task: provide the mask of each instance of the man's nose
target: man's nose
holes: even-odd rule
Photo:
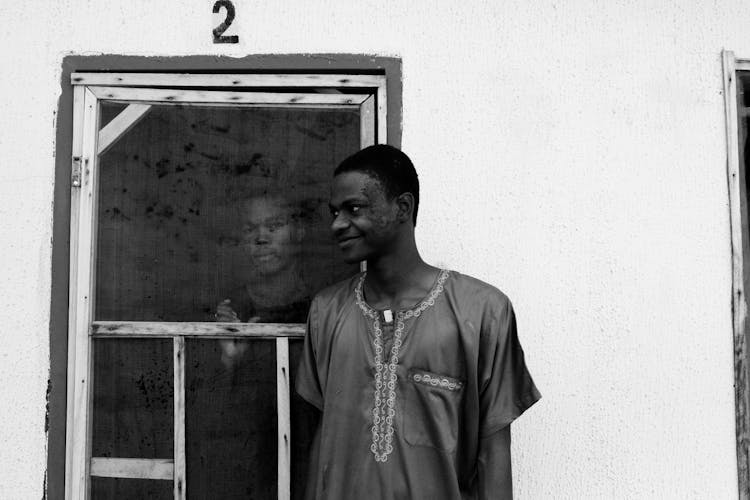
[[[269,238],[268,231],[262,227],[259,227],[256,231],[254,242],[257,244],[265,244],[269,242]]]
[[[345,229],[348,228],[349,220],[341,213],[340,213],[334,217],[331,223],[331,229],[334,234],[336,234]]]

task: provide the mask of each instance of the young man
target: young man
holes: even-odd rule
[[[303,235],[303,226],[296,208],[279,194],[253,196],[240,202],[242,222],[242,243],[252,267],[252,275],[247,283],[230,291],[229,295],[218,304],[214,318],[221,322],[270,322],[293,323],[304,322],[310,302],[311,291],[302,276],[299,257]],[[244,354],[250,344],[231,340],[221,340],[222,361],[228,369]]]
[[[510,448],[510,423],[541,397],[526,368],[510,300],[496,288],[458,272],[438,269],[421,260],[414,237],[419,199],[418,177],[409,158],[395,147],[376,144],[345,159],[335,171],[330,202],[332,229],[346,262],[367,261],[367,271],[318,293],[311,305],[304,350],[297,377],[296,391],[323,413],[312,451],[307,497],[330,500],[369,499],[451,500],[456,499],[512,499]]]
[[[309,306],[310,288],[303,276],[300,257],[304,235],[304,225],[301,220],[300,210],[278,193],[253,196],[240,202],[241,220],[241,241],[252,270],[247,282],[234,291],[217,306],[215,317],[217,321],[230,322],[247,322],[251,321],[288,323],[303,322]]]

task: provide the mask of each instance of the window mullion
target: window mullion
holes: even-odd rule
[[[387,93],[385,83],[384,81],[377,89],[376,95],[377,101],[377,133],[376,144],[387,144]]]
[[[278,429],[278,500],[289,500],[290,496],[290,406],[289,348],[288,338],[276,338],[277,366],[277,407]]]
[[[186,497],[186,451],[185,428],[185,338],[181,336],[177,336],[173,338],[174,354],[173,362],[174,376],[174,450],[173,454],[174,464],[174,500],[184,500]]]
[[[362,148],[375,144],[375,96],[371,96],[360,105],[360,144]]]

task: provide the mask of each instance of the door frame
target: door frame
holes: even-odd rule
[[[249,75],[288,74],[330,75],[334,74],[357,75],[385,75],[387,97],[385,126],[389,143],[399,147],[401,140],[402,95],[401,62],[400,58],[349,54],[290,54],[285,55],[252,55],[241,58],[229,58],[212,56],[156,57],[109,55],[87,56],[67,56],[62,60],[61,91],[54,125],[56,129],[55,158],[55,182],[53,215],[52,267],[50,330],[50,373],[46,427],[48,438],[48,447],[46,487],[47,499],[62,499],[66,488],[65,463],[66,450],[65,435],[67,407],[68,343],[67,333],[69,322],[68,306],[70,261],[71,195],[73,165],[73,87],[70,76],[77,72],[107,72],[115,70],[122,73],[222,74]]]

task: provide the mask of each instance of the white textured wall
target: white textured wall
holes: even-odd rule
[[[0,251],[3,267],[0,277],[0,499],[39,499],[46,465],[44,423],[47,378],[54,137],[61,58],[67,54],[173,55],[326,52],[370,53],[403,57],[404,147],[418,166],[424,186],[418,240],[427,259],[480,277],[504,289],[516,304],[525,351],[544,399],[514,426],[515,486],[518,498],[736,498],[729,236],[720,53],[722,47],[750,57],[750,6],[744,1],[502,1],[237,1],[239,46],[210,44],[213,0],[1,2],[0,89]]]

